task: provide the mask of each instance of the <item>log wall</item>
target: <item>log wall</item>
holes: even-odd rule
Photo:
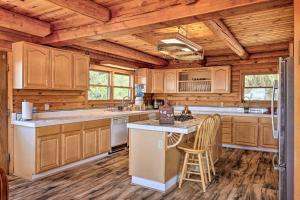
[[[269,51],[252,53],[249,59],[245,60],[241,60],[240,58],[235,55],[215,56],[207,57],[205,65],[197,64],[199,65],[181,64],[175,64],[172,66],[167,67],[170,68],[175,68],[196,67],[211,66],[230,65],[232,66],[231,85],[231,93],[227,94],[183,94],[178,94],[174,93],[170,94],[154,94],[153,98],[162,99],[166,99],[173,105],[186,105],[209,106],[235,106],[233,107],[246,106],[269,107],[271,102],[256,102],[246,103],[242,102],[242,89],[241,85],[242,81],[242,73],[277,73],[278,59],[281,56],[285,57],[289,55],[288,44],[283,46],[282,45],[282,49],[277,49],[273,51]],[[259,51],[265,50],[264,48]],[[272,50],[272,47],[268,48]]]

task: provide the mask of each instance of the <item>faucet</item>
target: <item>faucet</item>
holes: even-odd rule
[[[124,102],[126,98],[127,99],[129,100],[129,97],[127,96],[126,96],[122,98],[122,105],[124,110],[125,104]]]

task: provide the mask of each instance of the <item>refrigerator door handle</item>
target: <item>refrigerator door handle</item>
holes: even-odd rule
[[[274,108],[275,96],[275,92],[278,87],[278,83],[276,80],[273,85],[272,93],[271,108],[271,112],[272,126],[272,130],[273,136],[276,140],[278,137],[278,130],[276,130],[275,125],[275,117]]]

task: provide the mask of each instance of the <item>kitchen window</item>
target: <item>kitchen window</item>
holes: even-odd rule
[[[114,73],[113,76],[113,99],[116,100],[121,100],[126,97],[130,98],[131,94],[130,79],[130,75],[129,75]]]
[[[89,80],[89,84],[88,99],[91,100],[109,100],[110,98],[110,92],[109,81],[110,83],[109,76],[109,72],[99,71],[90,71],[89,74],[90,79]]]
[[[133,93],[132,80],[132,74],[128,74],[120,72],[113,71],[90,70],[89,88],[88,95],[88,100],[121,100],[126,97],[129,97],[125,99],[131,99],[132,91]]]
[[[273,85],[275,80],[278,80],[278,74],[249,74],[244,76],[243,99],[245,101],[271,101],[272,95],[272,91]]]

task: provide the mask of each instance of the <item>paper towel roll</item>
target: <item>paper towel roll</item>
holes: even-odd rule
[[[22,101],[22,120],[32,120],[32,113],[33,103],[24,101],[23,103]]]

